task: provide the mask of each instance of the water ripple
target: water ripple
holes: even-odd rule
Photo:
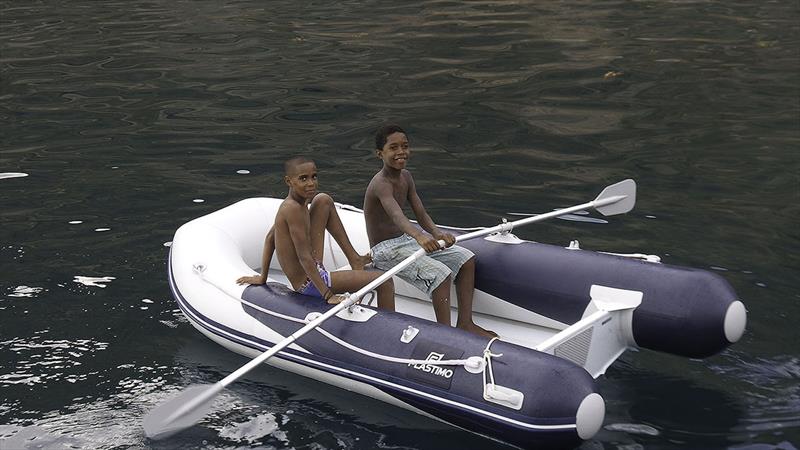
[[[108,348],[109,343],[85,339],[68,340],[64,339],[55,340],[45,339],[40,335],[29,338],[15,338],[0,342],[0,351],[10,355],[8,362],[9,366],[0,377],[0,385],[13,385],[20,384],[29,386],[40,385],[49,385],[58,381],[66,381],[72,383],[87,379],[91,375],[77,368],[87,359],[94,357],[96,353],[104,351]]]

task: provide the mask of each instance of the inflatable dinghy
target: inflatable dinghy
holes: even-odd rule
[[[648,259],[581,250],[574,244],[566,248],[520,240],[507,230],[460,243],[477,254],[474,322],[499,334],[500,339],[489,339],[435,322],[432,305],[425,294],[395,276],[396,313],[375,309],[373,297],[342,310],[275,354],[268,364],[395,405],[482,435],[523,447],[572,446],[592,437],[602,425],[606,408],[595,381],[626,349],[640,347],[694,358],[712,355],[741,338],[746,322],[745,308],[729,284],[720,276],[703,270],[672,266]],[[264,237],[272,224],[281,199],[250,198],[194,220],[176,230],[168,262],[170,288],[182,312],[199,331],[226,348],[253,359],[332,309],[330,304],[292,291],[274,256],[266,286],[237,286],[236,278],[259,271]],[[370,251],[363,214],[356,208],[337,204],[340,217],[356,250],[363,254]],[[347,267],[347,260],[335,241],[326,235],[324,264],[330,271]]]

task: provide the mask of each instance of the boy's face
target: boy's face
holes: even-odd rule
[[[318,187],[318,176],[316,166],[314,162],[306,162],[294,166],[284,178],[287,185],[293,192],[305,199],[310,200],[316,195]]]
[[[398,170],[405,168],[411,153],[408,140],[405,134],[400,132],[396,132],[388,136],[383,148],[376,151],[377,156],[383,161],[384,165]]]

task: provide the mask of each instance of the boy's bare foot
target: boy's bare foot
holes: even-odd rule
[[[364,266],[372,262],[372,258],[370,254],[360,255],[353,261],[350,261],[350,265],[352,270],[363,270]]]
[[[485,329],[473,323],[469,323],[464,325],[458,323],[457,327],[477,334],[488,338],[492,338],[499,337],[495,332]]]

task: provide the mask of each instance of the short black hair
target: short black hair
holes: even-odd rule
[[[314,161],[308,157],[302,156],[295,156],[285,161],[284,166],[284,171],[285,175],[289,175],[290,170],[299,165],[310,162],[313,163]]]
[[[378,129],[375,136],[375,141],[376,149],[382,149],[386,143],[388,136],[397,132],[405,134],[407,133],[399,126],[394,124],[388,124],[390,125],[385,125]]]

